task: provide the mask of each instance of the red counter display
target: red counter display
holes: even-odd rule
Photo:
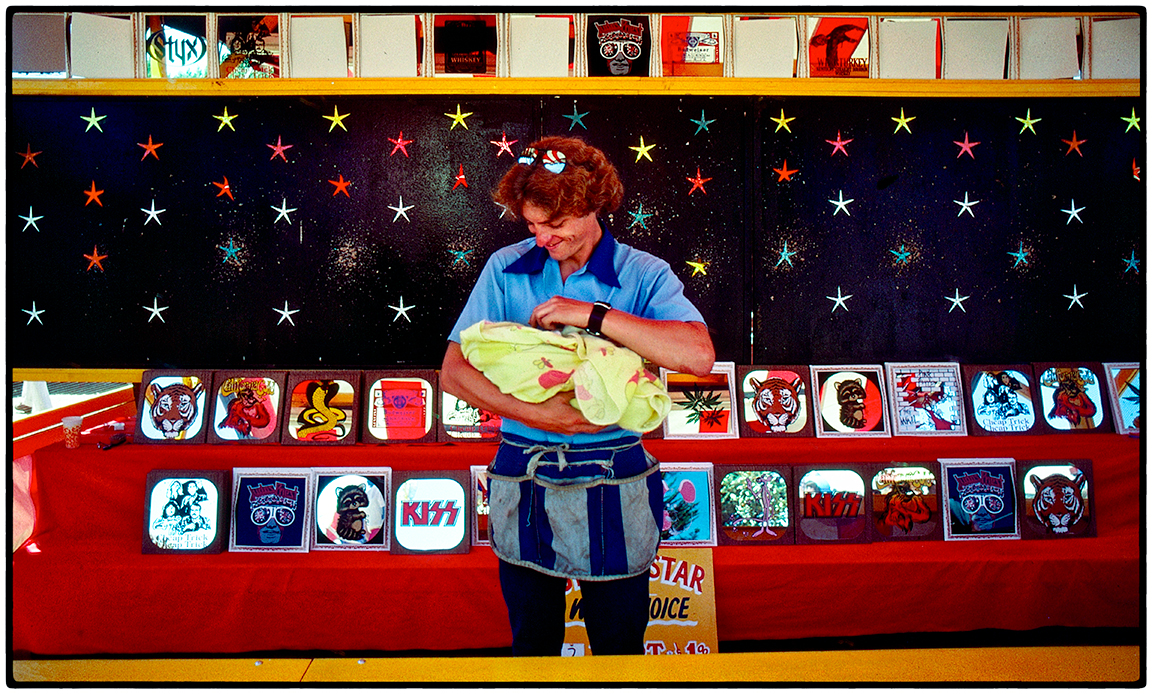
[[[55,655],[177,653],[233,653],[276,650],[442,650],[505,647],[511,639],[498,584],[496,558],[486,546],[462,555],[402,556],[385,552],[235,553],[178,556],[141,554],[141,528],[147,472],[153,469],[230,469],[234,467],[385,466],[395,469],[461,469],[489,462],[495,444],[358,445],[338,448],[207,445],[187,446],[123,445],[104,452],[91,445],[68,451],[58,444],[35,453],[31,485],[37,516],[33,538],[12,557],[11,648],[17,654]],[[713,551],[720,641],[970,630],[988,628],[1022,630],[1047,626],[1136,627],[1140,622],[1140,449],[1138,439],[1109,434],[952,438],[948,439],[896,438],[885,440],[745,439],[726,441],[648,441],[645,446],[662,461],[724,464],[923,461],[944,457],[1010,457],[1025,460],[1089,458],[1093,461],[1098,537],[1056,541],[911,542],[857,545],[716,547]]]

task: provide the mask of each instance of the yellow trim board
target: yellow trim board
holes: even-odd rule
[[[270,659],[205,658],[197,659],[106,659],[12,660],[12,677],[15,682],[276,682],[515,683],[519,682],[596,683],[674,683],[795,682],[799,683],[870,682],[1055,682],[1137,682],[1142,678],[1140,646],[907,649],[811,652],[780,652],[661,656],[552,657],[548,658],[473,657]]]
[[[301,682],[311,663],[311,659],[230,659],[202,658],[198,659],[122,659],[100,660],[69,659],[59,660],[12,660],[12,679],[18,682]]]

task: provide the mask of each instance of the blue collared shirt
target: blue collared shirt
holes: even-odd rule
[[[448,339],[459,344],[461,331],[480,321],[509,321],[527,325],[534,308],[556,295],[582,301],[606,301],[616,309],[647,319],[705,323],[700,313],[684,295],[684,286],[664,260],[616,241],[602,221],[603,235],[587,263],[565,280],[561,279],[559,264],[549,256],[546,249],[536,246],[534,236],[498,250],[490,257]],[[572,437],[539,430],[505,418],[502,431],[537,441],[585,443],[620,438],[622,429],[611,427],[595,434],[578,434]]]

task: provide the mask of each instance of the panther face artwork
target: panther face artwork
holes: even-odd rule
[[[365,522],[367,515],[362,509],[369,506],[369,500],[365,485],[361,484],[336,489],[337,505],[337,518],[336,531],[339,537],[346,540],[364,541],[366,531]]]
[[[753,410],[758,419],[773,432],[782,432],[798,418],[800,406],[799,391],[801,387],[801,381],[798,377],[790,383],[782,378],[772,376],[761,382],[752,377],[748,382],[755,389],[752,404]]]
[[[848,379],[836,383],[837,402],[840,406],[840,420],[842,424],[854,429],[860,429],[866,425],[865,406],[866,393],[863,382],[859,379]]]
[[[198,398],[203,392],[204,388],[202,383],[197,382],[194,387],[181,383],[174,383],[162,388],[154,382],[149,385],[152,404],[149,414],[156,429],[167,439],[175,439],[194,422],[198,413]]]

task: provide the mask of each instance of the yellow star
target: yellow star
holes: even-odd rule
[[[707,275],[706,268],[708,261],[693,262],[695,261],[686,261],[688,265],[692,267],[693,271],[692,276],[699,274]]]
[[[1139,124],[1140,118],[1135,116],[1135,112],[1133,107],[1131,117],[1121,117],[1121,119],[1127,122],[1128,126],[1124,132],[1128,132],[1134,126],[1139,132],[1140,128]]]
[[[329,132],[330,132],[338,125],[347,132],[347,129],[342,120],[351,114],[339,114],[338,107],[334,107],[334,111],[332,116],[324,116],[322,117],[331,121]]]
[[[1019,134],[1021,134],[1026,130],[1031,130],[1035,134],[1037,133],[1034,129],[1033,124],[1043,119],[1032,119],[1030,115],[1030,109],[1028,109],[1025,118],[1016,117],[1014,118],[1023,124],[1023,126]]]
[[[778,124],[776,130],[773,132],[778,132],[782,128],[791,133],[790,127],[788,125],[789,121],[795,120],[795,117],[789,118],[785,117],[783,109],[781,109],[781,114],[779,118],[769,118]]]
[[[222,130],[225,125],[226,125],[235,132],[235,129],[231,121],[235,119],[239,115],[229,115],[227,107],[225,107],[223,115],[214,115],[213,117],[221,121],[218,132]]]
[[[632,146],[628,147],[638,153],[636,159],[637,163],[642,157],[646,157],[649,161],[653,161],[648,151],[657,145],[654,144],[650,145],[645,145],[643,136],[640,136],[640,146]]]
[[[472,112],[462,113],[459,104],[457,105],[456,113],[445,113],[444,115],[453,119],[453,121],[450,130],[455,128],[457,124],[464,126],[465,129],[469,129],[464,119],[473,114]]]
[[[902,127],[911,134],[911,131],[907,123],[915,119],[915,116],[909,117],[905,117],[904,110],[902,107],[900,118],[894,117],[891,119],[898,123],[894,133],[899,131]]]

